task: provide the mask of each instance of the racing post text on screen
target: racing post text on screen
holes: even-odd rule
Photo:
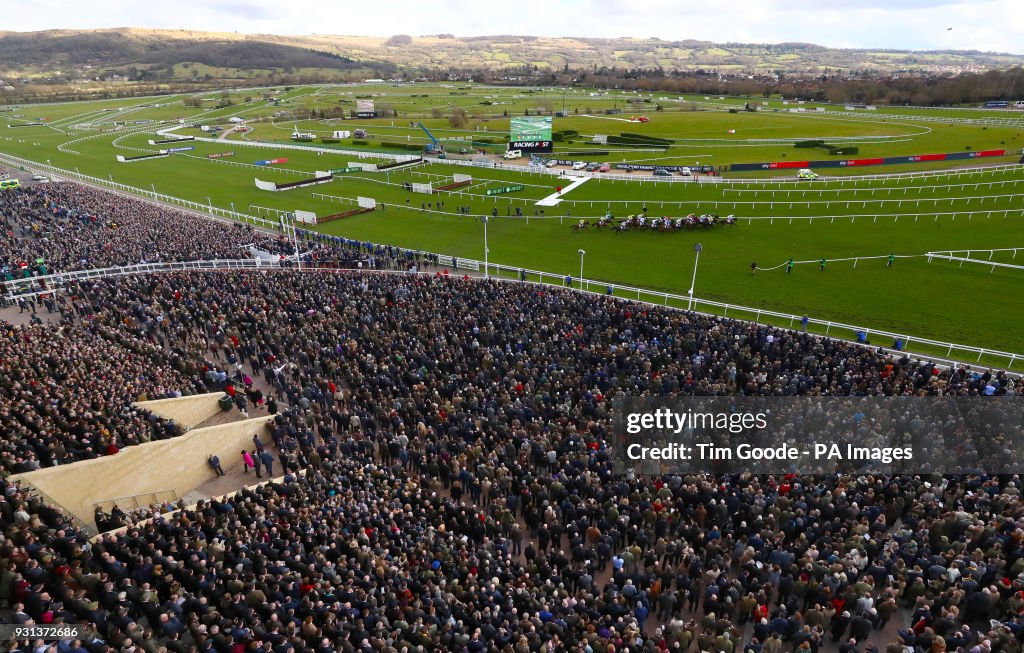
[[[610,452],[617,474],[714,473],[752,472],[761,473],[1020,473],[1024,466],[1024,403],[1016,398],[854,397],[805,398],[789,397],[620,398],[615,406],[615,431]]]

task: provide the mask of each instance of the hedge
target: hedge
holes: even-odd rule
[[[563,141],[570,137],[578,136],[578,130],[569,129],[565,130],[556,131],[552,132],[552,140],[557,141]]]
[[[668,149],[669,145],[663,142],[629,139],[624,139],[614,136],[607,136],[607,145],[615,145],[627,147],[644,147],[661,149],[663,150]]]
[[[821,149],[832,155],[851,155],[859,153],[859,147],[853,146],[843,146],[829,145],[820,140],[807,140],[794,143],[794,148],[814,148]]]
[[[383,147],[402,149],[409,151],[423,151],[423,146],[415,144],[404,143],[386,142],[380,142],[379,145]]]
[[[657,142],[667,146],[671,146],[672,141],[667,139],[645,135],[625,132],[621,132],[618,138],[653,142]]]

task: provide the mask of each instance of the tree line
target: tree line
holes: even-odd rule
[[[476,70],[469,75],[474,81],[517,86],[554,85],[678,93],[751,97],[783,96],[825,102],[928,106],[944,106],[983,103],[992,100],[1024,100],[1024,67],[975,73],[967,72],[954,75],[922,75],[881,73],[870,71],[803,76],[775,72],[769,75],[728,75],[710,71],[672,72],[660,70],[606,68],[576,69],[565,67],[560,72],[538,71],[532,68],[502,71]]]
[[[391,75],[397,80],[450,81],[454,78],[490,84],[526,87],[545,86],[573,86],[589,88],[765,98],[775,96],[841,104],[856,103],[889,105],[948,106],[978,104],[991,100],[1024,101],[1024,67],[946,75],[883,74],[870,71],[803,76],[778,72],[768,75],[728,75],[708,71],[668,72],[663,70],[633,69],[601,67],[547,71],[531,66],[498,71],[487,69],[404,69]],[[258,86],[299,85],[360,81],[376,71],[367,69],[290,71],[285,69],[254,73],[246,79],[218,79],[207,74],[189,81],[153,72],[123,81],[102,82],[87,90],[69,80],[38,80],[0,91],[0,101],[7,103],[56,100],[95,99],[157,93],[191,92],[244,85]]]

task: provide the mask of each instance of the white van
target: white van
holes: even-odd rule
[[[522,151],[517,149],[518,150],[510,150],[505,152],[504,157],[506,159],[518,159],[523,157]]]
[[[798,179],[808,179],[810,180],[817,179],[819,175],[811,170],[809,169],[800,169],[797,175]]]
[[[691,176],[692,172],[690,168],[688,167],[681,167],[679,170],[679,175],[682,176]]]
[[[573,163],[572,168],[574,170],[582,170],[586,168],[586,162],[581,161],[577,161]]]

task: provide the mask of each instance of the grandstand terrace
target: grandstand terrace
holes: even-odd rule
[[[1018,403],[1018,381],[1003,371],[941,366],[815,335],[545,286],[451,275],[397,248],[332,239],[317,243],[309,258],[363,271],[280,269],[171,272],[76,281],[49,302],[0,310],[0,445],[5,475],[111,455],[178,435],[167,420],[136,411],[134,401],[226,389],[269,408],[269,437],[284,457],[273,480],[160,515],[143,511],[131,526],[90,538],[68,513],[7,476],[0,483],[0,600],[10,623],[81,623],[84,636],[67,651],[465,651],[610,653],[614,651],[751,652],[1013,653],[1024,636],[1024,516],[1019,477],[965,473],[949,476],[846,474],[616,476],[609,454],[615,398],[644,395],[886,396],[993,395]],[[60,271],[159,260],[237,257],[240,246],[257,242],[269,252],[294,253],[283,239],[66,184],[3,196],[10,263],[40,257]],[[207,468],[206,457],[195,451],[165,460],[170,467]],[[951,439],[943,450],[967,460],[976,454]]]

